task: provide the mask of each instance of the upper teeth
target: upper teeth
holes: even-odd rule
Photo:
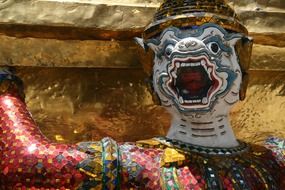
[[[176,62],[176,67],[192,67],[201,66],[201,63],[200,62],[192,63],[184,63],[178,64],[180,63]]]
[[[184,62],[181,60],[180,62],[179,60],[175,61],[175,67],[189,67],[193,66],[192,67],[199,66],[203,65],[201,66],[206,66],[207,62],[205,59],[202,59],[200,60],[190,62],[192,63],[188,62]]]
[[[206,64],[207,63],[206,60],[203,59],[199,62],[188,63],[182,62],[175,62],[175,72],[172,73],[172,76],[175,78],[177,78],[177,75],[173,73],[176,73],[178,68],[183,67],[192,67],[203,66],[203,67],[207,72],[208,76],[210,79],[211,81],[212,79],[211,73],[213,70],[212,68],[208,68]]]
[[[185,103],[201,103],[202,100],[198,99],[196,100],[185,100]]]

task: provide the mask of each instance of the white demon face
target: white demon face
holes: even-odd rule
[[[189,29],[167,28],[158,38],[147,40],[145,43],[146,46],[152,49],[155,53],[153,72],[153,86],[161,101],[162,105],[183,113],[196,112],[207,112],[218,106],[221,109],[225,109],[239,100],[239,92],[242,79],[242,75],[235,49],[235,43],[243,37],[241,34],[233,33],[229,33],[219,26],[214,24],[206,24],[199,27]]]

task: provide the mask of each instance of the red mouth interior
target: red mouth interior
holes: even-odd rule
[[[191,96],[198,96],[202,89],[207,88],[207,82],[208,82],[207,78],[204,73],[198,70],[192,69],[186,69],[181,71],[179,79],[180,79],[179,82],[181,86],[184,89],[188,91]]]
[[[208,96],[208,92],[211,87],[213,83],[203,66],[197,66],[193,67],[179,67],[177,70],[177,78],[175,82],[175,88],[179,97],[181,97],[185,100],[202,100],[203,98]]]

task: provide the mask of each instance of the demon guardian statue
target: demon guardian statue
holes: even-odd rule
[[[282,190],[285,186],[284,149],[282,140],[271,138],[266,146],[275,150],[273,151],[264,147],[252,145],[236,139],[230,126],[228,115],[231,106],[245,96],[252,41],[247,35],[247,30],[239,21],[232,9],[221,0],[207,0],[203,1],[189,0],[166,0],[156,14],[154,20],[145,30],[142,37],[135,40],[147,51],[154,52],[154,62],[144,62],[144,68],[151,76],[154,92],[161,103],[173,116],[171,127],[166,137],[160,137],[139,141],[135,143],[124,143],[118,144],[110,138],[105,138],[99,142],[83,142],[76,145],[56,144],[51,142],[42,134],[27,110],[23,98],[21,80],[6,68],[2,68],[0,74],[0,161],[0,189],[101,189],[110,190],[114,189],[191,190]]]
[[[169,138],[182,140],[185,142],[204,146],[219,147],[230,147],[238,145],[228,121],[228,113],[231,106],[239,100],[239,91],[242,80],[242,73],[235,50],[235,43],[245,37],[239,34],[229,33],[219,26],[215,24],[205,24],[194,29],[181,30],[177,28],[166,28],[158,39],[152,39],[148,40],[146,45],[152,49],[155,53],[154,67],[153,72],[153,81],[154,89],[162,103],[173,115],[174,120],[171,128],[168,134]]]

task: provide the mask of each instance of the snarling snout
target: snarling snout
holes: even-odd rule
[[[201,108],[208,107],[213,96],[218,92],[222,85],[222,79],[217,76],[216,71],[216,65],[210,62],[206,56],[195,57],[177,58],[173,59],[168,69],[169,80],[167,81],[167,85],[170,90],[172,94],[176,99],[179,104],[186,108]]]

